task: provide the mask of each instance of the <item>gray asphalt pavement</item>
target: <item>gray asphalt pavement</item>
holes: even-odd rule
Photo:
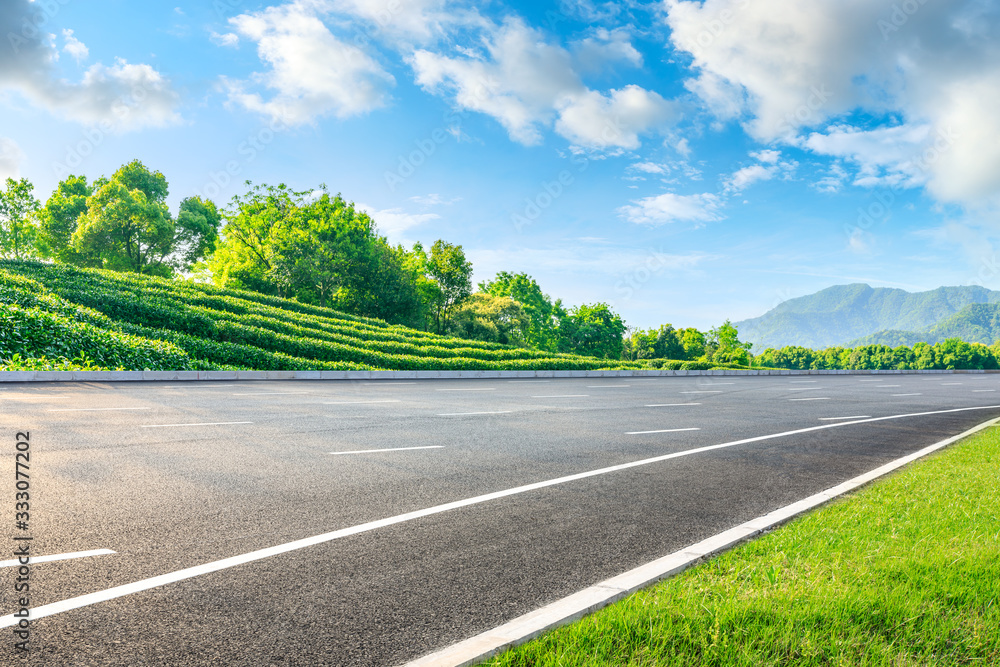
[[[31,606],[46,605],[346,528],[557,478],[742,439],[830,426],[595,475],[416,517],[213,571],[71,609],[31,622],[30,660],[17,663],[9,627],[1,632],[0,662],[37,665],[394,665],[427,654],[598,582],[877,467],[1000,414],[1000,375],[903,375],[588,379],[165,383],[67,383],[0,385],[0,493],[5,544],[13,554],[15,433],[31,431],[31,548],[35,557],[101,549],[116,552],[31,565]],[[0,568],[3,614],[15,612],[14,567]]]

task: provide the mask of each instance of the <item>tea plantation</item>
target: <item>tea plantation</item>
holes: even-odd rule
[[[262,294],[146,276],[34,262],[0,261],[0,370],[44,370],[48,369],[193,370],[243,369],[264,370],[576,370],[606,368],[639,368],[640,364],[553,353],[447,337]]]

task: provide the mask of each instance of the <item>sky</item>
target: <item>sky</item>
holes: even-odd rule
[[[479,283],[501,271],[526,272],[564,305],[606,302],[632,327],[709,327],[762,314],[783,301],[833,285],[859,282],[914,291],[973,283],[1000,290],[1000,112],[1000,0],[728,0],[469,2],[458,0],[211,0],[136,3],[123,0],[5,0],[0,5],[0,177],[29,178],[42,202],[69,173],[95,179],[136,158],[167,177],[173,211],[186,196],[204,196],[224,206],[251,181],[309,190],[323,184],[370,213],[392,243],[429,245],[439,238],[463,246]]]

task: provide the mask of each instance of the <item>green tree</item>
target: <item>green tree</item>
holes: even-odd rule
[[[448,334],[456,337],[512,345],[524,345],[524,337],[531,321],[521,305],[510,297],[493,295],[482,292],[473,294],[454,309],[448,324]]]
[[[72,236],[76,230],[79,218],[87,212],[87,200],[93,193],[93,187],[89,185],[85,176],[71,175],[59,183],[37,216],[39,222],[38,247],[40,255],[45,258],[76,265],[93,267],[102,265],[99,258],[91,258],[76,251],[71,244]]]
[[[682,358],[686,360],[696,360],[701,358],[705,355],[706,349],[706,336],[700,331],[694,328],[685,328],[678,332],[680,341],[684,351]]]
[[[626,325],[618,315],[613,312],[606,303],[599,303],[591,305],[584,305],[571,309],[559,324],[559,351],[573,353],[607,359],[621,359],[623,351],[623,335],[626,330]]]
[[[451,310],[471,295],[472,291],[471,279],[472,265],[466,258],[462,246],[448,243],[439,239],[433,244],[428,262],[428,273],[437,283],[440,293],[434,306],[435,331],[440,334],[445,329]]]
[[[507,296],[520,304],[529,319],[529,326],[526,335],[527,344],[540,350],[555,351],[558,346],[558,322],[567,315],[559,300],[553,303],[548,295],[544,294],[536,281],[525,273],[499,272],[493,280],[479,284],[479,289],[494,296]]]
[[[441,297],[441,289],[436,280],[430,276],[429,258],[421,243],[417,242],[410,251],[401,246],[397,246],[396,251],[401,259],[402,266],[417,294],[419,305],[414,325],[421,329],[429,331],[434,325],[434,316],[436,305]]]
[[[709,332],[708,341],[706,348],[711,351],[711,361],[718,363],[731,363],[743,365],[750,365],[750,351],[752,344],[739,341],[737,328],[727,319],[720,327],[714,328]]]
[[[37,253],[35,247],[37,228],[33,220],[35,212],[39,210],[40,204],[33,194],[33,185],[26,179],[16,180],[7,177],[5,190],[0,190],[0,253],[5,258],[10,258],[19,260],[35,257]]]
[[[189,197],[181,202],[175,226],[175,251],[177,255],[178,266],[184,270],[189,270],[198,260],[214,251],[218,238],[221,216],[214,202],[196,197]]]

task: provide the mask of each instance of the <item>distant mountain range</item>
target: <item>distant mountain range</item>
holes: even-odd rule
[[[792,344],[816,349],[834,346],[853,346],[870,344],[909,345],[922,341],[932,343],[955,337],[971,342],[992,343],[1000,339],[1000,292],[977,286],[943,287],[930,291],[914,293],[892,288],[873,288],[865,283],[830,287],[814,294],[785,301],[762,316],[735,323],[743,340],[753,342],[755,351]]]

